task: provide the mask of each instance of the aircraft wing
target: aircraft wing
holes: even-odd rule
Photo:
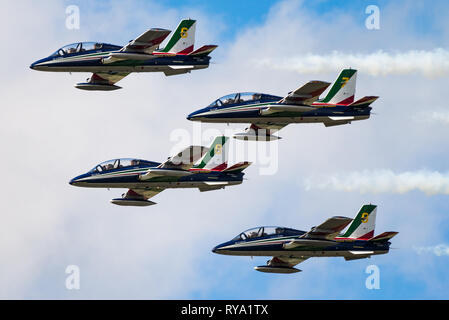
[[[324,92],[331,83],[320,81],[310,81],[298,89],[291,92],[279,102],[285,104],[309,105],[318,99],[322,92]]]
[[[256,122],[252,122],[250,127],[246,128],[244,132],[234,134],[234,138],[241,140],[249,140],[264,141],[268,141],[280,139],[280,137],[272,135],[272,134],[289,124],[287,123],[271,123],[261,122],[263,123]]]
[[[339,233],[342,230],[353,220],[352,218],[337,216],[328,219],[323,223],[318,226],[314,227],[308,232],[299,238],[323,239],[330,240],[335,238]]]
[[[181,151],[177,154],[168,158],[165,162],[160,165],[159,164],[159,168],[173,168],[185,170],[189,170],[198,160],[202,158],[205,153],[209,151],[209,147],[197,146],[192,146],[194,145],[188,147]]]
[[[263,266],[258,266],[254,268],[257,271],[271,273],[293,273],[301,271],[301,270],[292,267],[308,259],[310,257],[300,256],[295,257],[287,256],[276,256],[267,262],[267,265]]]
[[[161,192],[165,190],[166,189],[160,188],[147,188],[143,189],[129,189],[135,192],[137,194],[141,196],[147,200],[155,196]]]
[[[123,194],[121,198],[116,198],[109,201],[113,204],[121,206],[140,206],[138,207],[149,206],[157,203],[148,200],[164,190],[163,188],[138,188],[134,189],[129,189],[126,194]]]
[[[93,73],[86,83],[79,83],[75,85],[76,88],[86,90],[100,90],[107,91],[114,90],[122,88],[114,84],[119,81],[128,75],[130,73],[113,72],[115,73]]]
[[[138,37],[136,39],[132,40],[125,46],[119,51],[123,52],[142,53],[150,54],[157,49],[160,43],[169,35],[171,31],[169,30],[157,28],[153,28],[146,31]]]
[[[288,123],[283,124],[279,123],[268,124],[266,123],[252,123],[250,129],[258,130],[260,129],[264,129],[270,132],[270,134],[275,132],[278,131],[284,127],[288,125]]]

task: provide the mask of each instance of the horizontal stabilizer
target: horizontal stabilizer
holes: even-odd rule
[[[347,106],[354,108],[363,108],[367,107],[380,97],[377,96],[366,96],[354,102]]]
[[[217,45],[205,45],[200,48],[194,51],[189,54],[191,56],[206,56],[208,55],[218,47]]]
[[[244,170],[252,164],[252,162],[248,162],[246,161],[244,162],[240,162],[235,164],[230,167],[229,167],[222,171],[224,172],[240,172]]]
[[[392,238],[398,234],[398,232],[384,232],[368,240],[371,241],[382,242],[387,241]]]

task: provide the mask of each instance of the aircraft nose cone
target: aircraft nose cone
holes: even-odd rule
[[[202,110],[199,110],[195,111],[191,113],[186,117],[188,119],[186,120],[191,120],[193,121],[197,120],[198,116],[199,113],[200,115],[201,111]]]
[[[30,65],[30,69],[33,69],[34,71],[35,67],[35,64],[34,63]]]
[[[73,186],[79,186],[81,182],[80,183],[80,179],[81,179],[86,176],[85,174],[83,175],[77,176],[69,181],[69,184]]]

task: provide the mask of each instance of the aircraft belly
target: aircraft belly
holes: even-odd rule
[[[202,122],[217,123],[243,123],[266,124],[277,124],[300,123],[321,123],[325,122],[340,121],[338,120],[333,120],[329,119],[329,116],[308,116],[286,117],[271,117],[261,116],[259,117],[243,117],[239,118],[235,117],[229,118],[213,118],[199,117],[192,120],[198,120]],[[370,116],[368,115],[363,115],[359,116],[355,116],[349,121],[367,120]]]
[[[229,255],[242,256],[278,256],[301,257],[352,257],[356,256],[350,251],[346,250],[309,250],[305,251],[299,250],[220,250],[221,254]],[[383,254],[388,253],[388,250],[384,250],[380,251],[375,251],[372,253],[366,255],[366,256]]]
[[[160,188],[164,189],[173,188],[207,188],[219,186],[228,186],[240,184],[243,182],[241,181],[159,181],[155,182],[145,181],[140,182],[79,182],[78,185],[83,187],[104,188],[127,188],[131,189],[154,188]]]
[[[158,72],[171,71],[172,69],[166,65],[122,65],[118,66],[104,65],[94,65],[92,66],[47,66],[46,69],[42,69],[42,71],[63,72],[81,72],[104,73],[114,73],[118,72],[121,73],[144,72]],[[203,69],[208,67],[208,65],[191,65],[194,67],[189,70]]]

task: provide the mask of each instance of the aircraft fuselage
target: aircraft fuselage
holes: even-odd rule
[[[142,176],[150,169],[157,167],[160,164],[155,162],[150,165],[142,165],[111,169],[100,172],[92,170],[87,173],[77,176],[70,181],[71,185],[82,187],[101,188],[159,188],[163,189],[170,188],[207,188],[223,186],[227,186],[241,184],[243,180],[244,173],[240,172],[236,173],[229,173],[216,171],[206,172],[193,172],[189,174],[181,176],[157,176],[142,180]],[[180,171],[174,169],[172,171]]]
[[[327,244],[322,244],[318,246],[312,243],[313,238],[310,245],[306,244],[287,249],[284,247],[294,240],[299,239],[301,235],[297,236],[278,236],[260,237],[252,239],[242,240],[232,240],[216,246],[212,251],[218,254],[242,256],[287,256],[292,258],[297,257],[354,257],[358,254],[362,257],[373,255],[388,253],[390,242],[385,242],[381,243],[362,240],[343,241],[326,240]]]
[[[278,103],[255,103],[253,104],[248,104],[222,107],[218,108],[205,108],[197,111],[187,116],[187,120],[215,123],[238,123],[271,124],[306,123],[320,123],[339,124],[340,121],[347,123],[354,121],[369,119],[371,107],[360,109],[354,109],[344,105],[329,105],[325,106],[319,105],[304,106],[303,108],[296,106],[282,105],[285,108],[293,107],[299,111],[275,111],[269,108],[281,105]]]
[[[144,60],[126,60],[111,62],[105,62],[111,54],[116,54],[120,52],[118,49],[109,51],[99,50],[88,52],[82,52],[70,54],[63,56],[57,55],[53,55],[35,62],[29,68],[42,71],[63,72],[82,72],[105,73],[118,72],[122,73],[141,72],[153,72],[166,71],[169,66],[179,67],[186,66],[193,66],[188,70],[203,69],[209,66],[210,56],[170,55],[147,55],[139,54],[142,56],[149,57]]]

